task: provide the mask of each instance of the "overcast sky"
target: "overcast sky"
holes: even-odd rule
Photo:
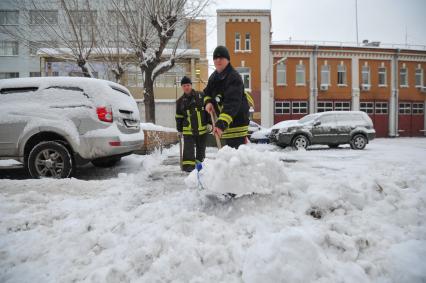
[[[212,3],[206,12],[207,21],[207,48],[209,60],[212,55],[214,49],[217,44],[216,9],[272,9],[272,23],[273,41],[289,40],[290,36],[293,41],[304,40],[323,41],[356,42],[355,0],[223,0],[212,0]],[[383,43],[402,44],[406,43],[426,46],[426,0],[358,0],[358,36],[360,44],[365,38],[371,41],[379,41]]]

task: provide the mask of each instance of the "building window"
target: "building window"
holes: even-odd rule
[[[251,50],[251,42],[250,33],[246,33],[245,36],[245,49],[247,50]]]
[[[292,114],[307,114],[308,109],[307,102],[305,101],[293,101],[292,104]]]
[[[31,72],[29,73],[30,77],[41,77],[41,72]]]
[[[281,63],[276,66],[277,74],[276,72],[277,79],[277,84],[278,86],[282,86],[287,84],[286,79],[286,64],[282,63]]]
[[[0,25],[18,25],[19,21],[19,11],[5,10],[0,10]]]
[[[296,67],[296,85],[305,85],[305,66],[301,61]]]
[[[406,115],[412,114],[411,113],[411,104],[409,103],[399,103],[399,114]]]
[[[370,70],[369,66],[362,66],[362,74],[361,81],[363,85],[370,85]]]
[[[418,87],[422,87],[423,85],[423,69],[419,68],[417,70],[416,68],[415,82],[415,86]]]
[[[337,111],[350,111],[351,103],[349,102],[344,102],[346,101],[340,102],[341,101],[337,102],[334,102],[334,110]]]
[[[18,78],[19,78],[19,72],[0,72],[0,79]]]
[[[275,114],[290,114],[290,102],[286,101],[275,101]]]
[[[322,65],[321,68],[321,85],[330,85],[330,66],[328,65]]]
[[[419,115],[423,114],[424,112],[424,103],[413,103],[412,106],[412,114]]]
[[[342,64],[338,65],[338,73],[337,84],[340,85],[345,85],[347,84],[346,77],[346,66]]]
[[[57,71],[52,71],[50,75],[49,76],[49,72],[45,72],[45,76],[48,77],[48,76],[55,77],[59,76],[59,72]],[[72,76],[79,76],[83,77],[84,76],[83,73],[79,72],[70,72],[69,75]],[[75,75],[75,73],[77,73],[80,75]]]
[[[375,114],[388,114],[388,103],[386,102],[376,102],[375,105]]]
[[[16,41],[0,41],[0,56],[13,56],[18,55],[18,42]]]
[[[407,77],[408,73],[407,68],[401,68],[400,71],[400,86],[403,87],[408,87],[408,82]]]
[[[240,33],[235,33],[235,50],[240,50],[241,48],[241,37]]]
[[[56,10],[31,10],[30,13],[30,24],[34,25],[57,24],[58,22],[58,11]]]
[[[87,25],[89,26],[96,25],[97,19],[97,12],[92,10],[72,10],[74,11],[70,11],[70,14],[73,19],[77,23],[79,23],[76,25]]]
[[[237,72],[239,73],[242,79],[244,84],[244,88],[247,89],[251,89],[250,71],[250,69],[245,67],[236,67]]]
[[[373,114],[374,112],[374,103],[372,102],[361,102],[360,105],[360,111],[362,111],[368,114]]]
[[[319,101],[317,105],[317,112],[319,112],[332,111],[333,109],[333,102],[325,101]]]
[[[378,76],[379,82],[379,86],[385,86],[387,84],[386,77],[386,68],[382,67],[381,66],[378,70]]]

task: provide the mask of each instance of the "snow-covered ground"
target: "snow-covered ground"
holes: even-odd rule
[[[245,194],[232,200],[222,201],[207,198],[204,191],[199,190],[195,171],[188,176],[178,170],[178,146],[147,156],[131,156],[124,158],[116,169],[105,169],[108,175],[93,178],[85,171],[78,174],[84,179],[46,180],[0,180],[0,282],[271,282],[426,282],[426,139],[375,139],[362,151],[355,151],[345,147],[331,150],[326,147],[319,147],[306,151],[283,150],[271,145],[250,145],[238,151],[209,149],[201,176],[202,187],[220,191],[232,190],[244,194],[244,190],[258,190],[256,195]],[[87,168],[88,173],[95,168]]]

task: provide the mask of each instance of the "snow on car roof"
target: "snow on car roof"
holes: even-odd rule
[[[0,80],[0,89],[9,88],[17,88],[32,87],[45,88],[53,85],[56,86],[60,85],[63,86],[72,86],[79,87],[87,91],[93,90],[95,84],[96,88],[101,87],[110,87],[129,94],[129,91],[124,87],[116,83],[110,81],[93,78],[77,77],[33,77],[31,78],[22,78],[6,79]]]

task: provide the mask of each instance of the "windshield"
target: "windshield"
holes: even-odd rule
[[[308,115],[302,118],[298,121],[298,123],[305,124],[312,121],[320,115],[316,114],[311,114],[313,115]]]

